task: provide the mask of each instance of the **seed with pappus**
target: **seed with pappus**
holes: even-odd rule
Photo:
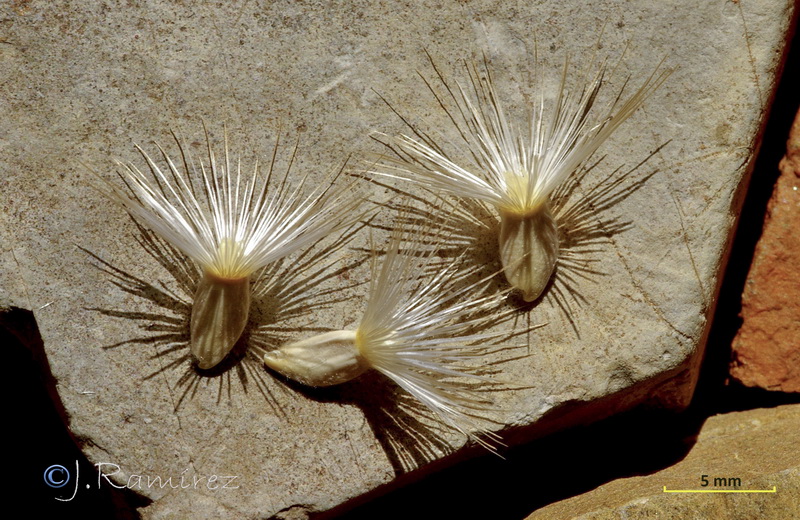
[[[355,330],[337,330],[287,344],[264,355],[263,360],[268,367],[303,384],[316,387],[335,385],[349,381],[372,369],[386,376],[432,411],[440,421],[490,449],[499,440],[486,430],[475,416],[494,410],[493,401],[481,392],[500,383],[487,375],[486,357],[504,347],[487,346],[508,333],[486,331],[493,318],[487,318],[487,311],[493,311],[504,296],[503,292],[477,298],[489,280],[467,283],[465,279],[475,273],[476,269],[458,270],[458,259],[429,277],[419,277],[432,263],[431,253],[420,254],[422,231],[410,228],[405,233],[395,230],[381,265],[373,256],[368,300],[364,314]]]
[[[276,143],[267,174],[263,174],[257,162],[250,173],[243,173],[239,161],[231,162],[226,131],[222,157],[218,159],[206,131],[207,157],[196,162],[190,155],[189,146],[174,135],[180,154],[177,165],[162,148],[158,147],[165,169],[137,146],[148,167],[143,171],[132,164],[117,163],[124,188],[101,178],[100,190],[122,205],[133,218],[155,232],[198,264],[203,274],[195,292],[190,322],[190,349],[199,369],[210,369],[224,359],[238,340],[247,324],[251,300],[250,278],[257,271],[268,264],[313,244],[333,232],[357,221],[362,215],[356,210],[363,198],[351,183],[342,187],[334,184],[338,173],[309,191],[304,188],[309,177],[301,176],[296,186],[291,186],[289,177],[294,153],[282,179],[276,182],[273,176],[278,148]]]
[[[461,197],[477,199],[496,207],[500,218],[499,250],[505,275],[510,285],[520,290],[525,301],[531,302],[539,298],[553,274],[559,254],[559,230],[551,209],[551,196],[558,186],[579,169],[619,126],[634,113],[672,72],[658,67],[632,96],[625,98],[623,88],[608,105],[598,111],[595,106],[606,72],[605,61],[593,76],[585,73],[582,86],[575,89],[568,88],[569,62],[565,61],[559,88],[554,102],[546,101],[545,92],[540,90],[538,100],[527,108],[526,119],[518,124],[510,120],[494,86],[488,65],[467,67],[468,83],[450,87],[431,59],[432,64],[447,94],[438,94],[427,80],[427,85],[456,127],[457,132],[466,147],[463,154],[472,160],[456,161],[445,149],[444,143],[415,130],[415,138],[404,134],[389,140],[388,145],[398,152],[399,158],[384,157],[372,173],[402,179]],[[448,108],[448,99],[455,104],[455,109]]]

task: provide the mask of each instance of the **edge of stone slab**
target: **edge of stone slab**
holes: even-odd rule
[[[666,373],[660,374],[643,384],[633,393],[626,389],[592,402],[570,401],[548,411],[535,424],[524,426],[511,426],[503,435],[506,446],[513,447],[554,435],[571,428],[586,426],[635,409],[656,410],[666,414],[674,414],[685,410],[690,403],[692,394],[674,395],[675,390],[686,388],[686,378],[691,379],[691,389],[696,384],[696,378],[692,378],[690,367],[693,358],[699,358],[690,354],[682,365]],[[457,463],[483,456],[493,456],[480,446],[470,445],[451,454],[431,462],[411,472],[396,476],[393,480],[357,497],[351,499],[332,509],[310,515],[315,520],[330,520],[391,492],[419,481]],[[297,504],[293,507],[305,510],[302,504]],[[275,515],[272,519],[283,520],[284,517]],[[669,403],[670,407],[664,407],[663,403]],[[288,518],[310,518],[293,516]],[[501,449],[499,456],[504,456]]]
[[[111,486],[102,486],[97,495],[93,494],[87,499],[70,500],[66,502],[56,502],[52,495],[42,492],[47,490],[42,484],[40,471],[48,464],[74,459],[81,472],[94,467],[93,462],[87,458],[84,447],[89,440],[76,437],[70,427],[70,419],[57,390],[57,380],[52,374],[43,343],[33,311],[0,302],[0,336],[3,340],[6,353],[14,363],[12,374],[7,383],[21,398],[13,401],[11,417],[20,416],[34,408],[36,412],[35,416],[27,419],[17,431],[17,443],[11,454],[12,465],[20,469],[19,480],[25,482],[33,498],[31,510],[35,513],[51,516],[67,513],[83,516],[97,514],[99,510],[105,514],[114,514],[114,518],[133,520],[140,517],[134,509],[147,504],[150,500],[130,489],[119,490]],[[19,407],[18,413],[14,413],[14,406]]]
[[[626,389],[588,404],[577,401],[567,402],[548,412],[532,425],[521,427],[513,427],[505,432],[504,439],[508,446],[515,446],[555,434],[566,429],[593,423],[636,408],[659,409],[667,413],[679,413],[687,408],[691,402],[699,377],[700,368],[704,359],[720,291],[727,268],[746,195],[750,184],[780,79],[784,73],[789,49],[787,44],[777,64],[778,71],[772,84],[766,108],[762,114],[759,128],[752,141],[751,153],[732,198],[730,211],[733,219],[728,235],[724,254],[719,260],[712,301],[705,309],[705,326],[695,350],[688,352],[682,364],[670,371],[659,375],[634,389]],[[455,463],[486,453],[477,446],[471,446],[437,460],[409,473],[398,476],[392,481],[320,514],[317,518],[324,519],[333,518],[370,501],[423,478]],[[791,42],[795,31],[798,14],[795,9],[787,38]]]
[[[685,474],[693,474],[695,468],[710,466],[706,472],[718,471],[722,474],[731,475],[731,468],[719,469],[731,464],[733,457],[726,461],[714,459],[715,445],[721,434],[726,443],[733,443],[732,453],[743,452],[744,460],[761,460],[746,452],[748,444],[745,439],[763,427],[769,429],[777,424],[791,427],[793,417],[797,416],[799,404],[789,404],[784,406],[761,408],[719,414],[711,417],[702,426],[697,434],[697,439],[685,458],[654,473],[636,474],[610,480],[602,485],[588,491],[550,504],[537,509],[530,514],[529,519],[547,518],[569,511],[574,512],[576,518],[588,519],[617,518],[616,513],[623,510],[635,514],[638,507],[641,514],[630,518],[647,517],[648,507],[675,506],[677,512],[691,510],[693,506],[702,506],[707,502],[722,507],[726,505],[728,499],[714,495],[700,497],[696,495],[672,495],[662,492],[662,486],[666,485],[671,489],[696,489],[700,484],[692,486],[675,484],[675,478]],[[775,479],[784,479],[783,474],[796,477],[788,481],[790,490],[800,490],[800,467],[796,467],[797,457],[786,461],[788,465],[781,467],[773,454],[765,473],[746,479],[746,489],[768,489],[775,485]],[[751,499],[756,502],[766,495],[734,495],[727,498],[751,504]],[[738,462],[744,466],[738,476],[746,476],[748,472],[747,464]],[[646,490],[636,497],[636,489]],[[626,497],[624,490],[634,488]],[[770,441],[762,441],[761,446],[767,445]],[[789,518],[789,515],[770,518]],[[684,516],[670,516],[676,518],[688,518]]]

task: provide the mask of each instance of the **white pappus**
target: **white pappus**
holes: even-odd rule
[[[510,120],[496,90],[485,57],[483,67],[466,65],[469,83],[450,87],[429,55],[430,61],[447,95],[441,95],[425,80],[427,86],[455,126],[456,133],[465,147],[461,155],[472,158],[464,161],[454,159],[440,142],[413,128],[414,136],[400,135],[385,143],[398,152],[399,158],[383,157],[371,173],[406,180],[459,197],[477,199],[495,207],[500,217],[499,249],[505,276],[512,287],[520,290],[525,301],[531,302],[539,298],[553,274],[559,254],[559,230],[551,209],[551,196],[561,183],[580,168],[620,125],[642,106],[645,100],[664,82],[671,72],[658,66],[640,87],[629,97],[624,97],[625,85],[606,107],[600,110],[594,109],[606,72],[606,62],[602,63],[592,77],[588,72],[582,78],[583,84],[572,90],[568,85],[569,59],[565,61],[555,102],[547,102],[544,90],[540,88],[538,100],[527,107],[524,121]]]
[[[497,409],[484,390],[506,384],[488,376],[495,371],[487,366],[488,356],[508,347],[496,345],[508,332],[488,330],[499,319],[495,307],[504,299],[505,291],[484,296],[489,278],[470,283],[467,279],[476,273],[477,269],[459,269],[460,257],[440,270],[433,268],[433,252],[422,253],[424,231],[416,227],[393,231],[384,259],[379,263],[373,252],[368,301],[365,311],[355,330],[339,330],[288,343],[264,354],[263,360],[268,367],[303,384],[316,387],[335,385],[351,380],[371,369],[382,373],[432,411],[439,421],[490,449],[500,440],[488,431],[480,418]],[[435,271],[430,276],[421,275],[427,271]]]
[[[265,176],[256,161],[251,173],[243,173],[239,160],[232,164],[225,130],[223,155],[218,159],[206,130],[207,157],[196,162],[190,155],[189,145],[173,134],[181,155],[177,163],[157,144],[164,169],[141,148],[136,146],[148,166],[143,172],[133,164],[117,163],[124,187],[101,178],[99,189],[124,207],[133,218],[155,232],[198,264],[203,273],[194,295],[190,324],[190,349],[199,369],[210,369],[224,359],[238,340],[247,324],[251,300],[250,280],[252,275],[264,266],[314,244],[329,234],[355,222],[363,216],[356,210],[364,198],[351,182],[345,186],[333,184],[340,172],[306,191],[307,173],[292,187],[289,178],[296,148],[281,179],[273,179],[279,142],[275,147]]]

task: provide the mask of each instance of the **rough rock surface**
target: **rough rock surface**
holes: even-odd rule
[[[618,167],[625,173],[610,203],[589,209],[589,223],[617,218],[618,226],[583,246],[584,260],[596,259],[590,272],[561,272],[543,302],[500,325],[518,331],[530,324],[548,324],[527,334],[529,349],[502,365],[502,377],[523,387],[494,395],[498,409],[492,426],[501,433],[512,426],[516,441],[646,403],[678,410],[688,404],[697,374],[718,283],[752,155],[773,89],[794,4],[791,0],[631,2],[496,2],[391,4],[371,0],[333,4],[291,1],[133,4],[31,0],[3,3],[0,28],[0,105],[0,207],[3,225],[3,300],[33,309],[70,428],[90,460],[120,468],[111,479],[152,501],[142,511],[143,517],[254,518],[327,510],[465,445],[463,437],[433,425],[378,375],[324,392],[308,392],[274,377],[246,355],[251,341],[277,341],[258,332],[265,322],[292,339],[318,327],[350,327],[362,309],[369,270],[362,251],[369,233],[359,232],[346,247],[323,253],[309,265],[288,261],[280,275],[310,290],[289,301],[258,301],[244,352],[213,374],[198,373],[189,362],[186,333],[192,284],[178,258],[156,254],[124,212],[91,188],[87,166],[112,179],[114,157],[144,166],[132,142],[154,153],[153,140],[170,147],[170,127],[185,134],[196,153],[202,152],[201,120],[208,121],[214,142],[221,143],[221,123],[228,123],[232,151],[242,154],[243,169],[270,155],[279,127],[284,132],[278,166],[286,164],[297,132],[301,141],[295,168],[321,177],[340,166],[350,151],[383,149],[366,137],[372,132],[399,133],[405,128],[380,97],[421,127],[454,140],[451,123],[416,74],[434,76],[423,49],[428,49],[447,78],[464,78],[461,60],[488,56],[500,94],[516,107],[529,98],[535,47],[547,85],[554,88],[566,54],[579,70],[598,52],[615,64],[598,102],[608,101],[629,75],[638,86],[661,60],[676,70],[665,85],[600,149],[604,158],[574,191],[580,197]],[[494,236],[476,236],[474,258],[489,274],[499,270]],[[374,200],[398,199],[393,187],[374,184]],[[392,212],[385,211],[372,230],[378,245]],[[326,261],[337,262],[317,280],[301,282]],[[217,477],[236,476],[235,484],[224,488]]]
[[[734,359],[731,366],[731,376],[745,385],[786,392],[800,392],[800,269],[800,241],[797,234],[800,229],[800,112],[793,124],[787,144],[787,153],[780,164],[781,173],[769,202],[762,235],[757,245],[742,297],[742,325],[733,343]]]
[[[800,448],[800,405],[794,404],[771,408],[729,413],[710,417],[703,425],[695,443],[685,458],[665,469],[649,474],[612,481],[584,494],[543,507],[529,516],[528,520],[559,518],[594,520],[665,518],[680,520],[697,518],[742,520],[754,518],[772,520],[798,517],[800,513]],[[664,487],[668,490],[707,490],[711,489],[768,490],[776,488],[776,493],[664,493]],[[732,477],[741,479],[740,486],[714,485],[715,479],[724,478],[727,485]],[[707,475],[709,485],[702,487],[702,475]]]

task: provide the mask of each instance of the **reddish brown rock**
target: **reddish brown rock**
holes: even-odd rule
[[[742,310],[743,324],[733,343],[734,358],[731,368],[731,376],[745,385],[789,392],[800,392],[800,240],[798,236],[800,232],[800,112],[793,123],[787,146],[787,153],[780,165],[781,172],[768,207],[762,236],[757,245],[753,261],[743,293]]]

